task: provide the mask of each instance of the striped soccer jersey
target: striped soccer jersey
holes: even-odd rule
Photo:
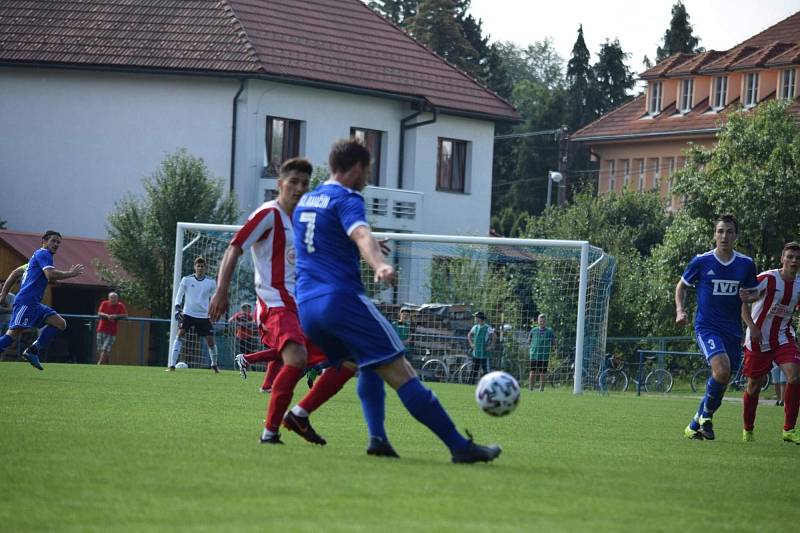
[[[255,271],[255,286],[258,299],[256,314],[259,324],[269,308],[282,307],[297,311],[294,295],[296,273],[295,269],[296,259],[293,228],[291,218],[280,206],[277,201],[273,200],[263,204],[251,214],[245,224],[232,239],[231,244],[239,247],[243,250],[251,249]]]
[[[783,280],[778,269],[774,269],[761,273],[757,278],[759,283],[758,287],[761,297],[752,305],[751,316],[756,325],[760,329],[762,337],[760,346],[752,347],[749,328],[746,334],[745,346],[752,351],[766,351],[775,349],[784,344],[795,341],[795,332],[792,326],[792,317],[800,299],[800,284],[797,279],[788,281]]]

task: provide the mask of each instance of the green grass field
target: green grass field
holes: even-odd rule
[[[543,393],[524,391],[519,409],[509,417],[496,420],[478,411],[469,386],[434,384],[435,391],[460,428],[469,428],[480,443],[500,442],[504,453],[494,464],[452,465],[444,445],[406,413],[392,392],[388,392],[387,429],[401,460],[369,457],[365,454],[366,433],[353,383],[313,416],[314,425],[330,442],[317,448],[287,433],[284,447],[264,446],[257,443],[267,398],[256,391],[262,376],[257,373],[243,383],[236,373],[189,370],[167,373],[157,368],[49,364],[41,373],[22,363],[0,364],[3,397],[0,406],[0,530],[117,531],[199,530],[225,531],[792,531],[799,525],[798,484],[800,477],[800,447],[781,442],[782,408],[761,404],[754,443],[741,443],[740,403],[726,402],[715,419],[718,437],[714,442],[689,441],[680,436],[698,400],[684,396],[651,397],[601,396],[593,392],[578,397],[550,390]],[[296,397],[307,389],[301,382]]]

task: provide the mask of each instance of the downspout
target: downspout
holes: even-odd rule
[[[239,88],[233,99],[232,114],[232,125],[230,167],[230,175],[229,184],[230,193],[234,193],[235,179],[235,161],[237,132],[237,122],[238,100],[239,97],[243,91],[245,84],[245,80],[241,79]]]
[[[433,114],[433,118],[428,120],[411,124],[407,124],[409,122],[417,117],[426,110],[427,105],[425,105],[422,110],[416,112],[402,119],[401,120],[401,127],[399,145],[398,178],[398,189],[403,189],[404,183],[403,175],[404,171],[405,131],[422,126],[428,125],[437,122],[438,116],[438,110],[434,107],[430,110]]]

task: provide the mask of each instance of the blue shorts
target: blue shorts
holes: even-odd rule
[[[340,293],[333,293],[310,299],[298,304],[298,309],[303,330],[308,338],[322,349],[333,364],[338,364],[343,360],[355,361],[359,368],[368,368],[385,364],[405,353],[405,346],[390,323],[364,294]]]
[[[696,340],[699,347],[708,362],[716,355],[721,353],[725,353],[729,356],[731,372],[735,373],[740,366],[742,357],[741,352],[741,338],[737,337],[725,336],[706,330],[696,330]]]
[[[14,304],[11,319],[8,329],[31,329],[40,328],[48,317],[57,313],[54,310],[47,306],[39,303],[30,305],[22,304]]]

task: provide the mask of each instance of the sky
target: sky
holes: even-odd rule
[[[628,65],[635,74],[645,70],[642,62],[645,54],[653,61],[671,18],[671,9],[676,0],[625,1],[621,0],[568,0],[548,1],[526,0],[471,0],[471,12],[475,18],[483,19],[483,34],[489,34],[492,41],[510,41],[523,46],[550,36],[557,51],[565,61],[569,60],[579,24],[583,24],[584,36],[588,48],[594,57],[606,38],[618,38],[624,51],[630,53]],[[800,0],[684,0],[695,35],[701,37],[700,45],[707,49],[726,50],[800,10]]]

